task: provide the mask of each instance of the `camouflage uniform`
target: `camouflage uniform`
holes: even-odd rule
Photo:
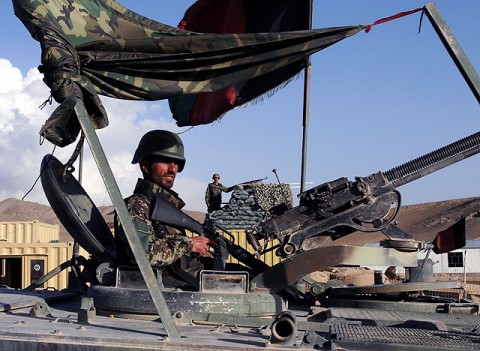
[[[185,204],[174,191],[165,189],[154,183],[143,179],[138,179],[133,195],[126,199],[127,208],[131,215],[139,237],[148,259],[151,265],[156,268],[162,268],[176,261],[184,255],[190,253],[193,245],[192,240],[185,233],[151,220],[150,216],[155,206],[155,199],[158,192],[177,208],[181,209]],[[115,235],[118,263],[125,265],[136,265],[134,256],[131,250],[124,232],[116,217],[115,220]]]
[[[216,185],[213,181],[212,183],[208,184],[207,188],[205,192],[205,202],[207,206],[209,213],[221,209],[222,196],[222,192],[229,192],[233,189],[232,187],[228,188],[220,183]]]

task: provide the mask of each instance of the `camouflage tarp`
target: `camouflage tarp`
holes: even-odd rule
[[[112,0],[13,0],[15,13],[36,40],[40,42],[42,51],[40,70],[56,101],[61,102],[70,96],[83,96],[87,109],[97,129],[109,124],[97,93],[122,99],[157,100],[187,94],[215,91],[250,78],[257,77],[300,60],[362,30],[366,26],[353,26],[280,33],[242,34],[203,34],[180,30],[144,17],[124,7]]]

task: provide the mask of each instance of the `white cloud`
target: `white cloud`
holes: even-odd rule
[[[0,93],[6,93],[13,90],[17,90],[21,89],[21,84],[22,78],[21,71],[17,68],[13,67],[9,60],[0,58],[0,71],[2,72],[1,79],[2,84],[0,84]]]
[[[47,105],[42,111],[39,107],[50,95],[49,88],[43,83],[41,74],[36,69],[32,69],[23,77],[19,69],[13,66],[8,60],[0,59],[0,137],[0,201],[12,197],[21,199],[33,185],[39,174],[41,161],[44,155],[53,151],[53,144],[45,140],[43,144],[39,145],[40,137],[39,132],[41,127],[58,104]],[[138,165],[131,165],[131,158],[141,136],[150,129],[166,129],[174,131],[178,130],[173,121],[162,116],[169,116],[170,112],[165,110],[166,104],[155,102],[126,101],[101,97],[109,117],[109,126],[97,132],[111,168],[123,197],[130,196],[139,174]],[[89,148],[85,146],[82,180],[83,187],[98,206],[112,204],[95,162],[90,153]],[[203,200],[204,183],[191,179],[183,178],[179,173],[175,187],[187,204],[187,209],[204,210]],[[39,180],[33,189],[24,200],[48,204]],[[76,142],[64,148],[55,148],[54,155],[63,163],[67,162],[76,146]]]

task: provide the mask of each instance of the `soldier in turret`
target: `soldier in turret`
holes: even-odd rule
[[[179,272],[178,266],[185,268],[191,261],[187,259],[188,263],[181,262],[180,258],[185,258],[192,253],[197,253],[201,256],[205,255],[209,249],[209,245],[215,245],[212,241],[202,236],[187,237],[186,233],[164,225],[151,218],[157,194],[161,196],[177,208],[181,209],[185,205],[176,192],[172,190],[177,172],[181,172],[184,168],[186,160],[183,143],[177,134],[163,130],[153,130],[146,133],[141,139],[133,157],[132,164],[139,164],[143,177],[138,179],[133,195],[125,199],[127,208],[131,215],[139,237],[151,265],[155,268],[173,267],[173,271]],[[135,259],[122,228],[116,217],[115,225],[117,256],[120,264],[135,265]]]

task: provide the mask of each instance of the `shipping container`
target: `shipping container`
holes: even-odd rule
[[[0,242],[15,243],[39,243],[58,242],[59,238],[59,225],[53,225],[34,220],[34,221],[3,222],[0,222]]]
[[[28,287],[31,283],[72,258],[73,250],[73,242],[67,243],[54,243],[22,244],[0,243],[0,270],[1,274],[0,278],[1,284],[13,288],[22,289]],[[65,269],[44,284],[41,288],[49,288],[59,290],[67,288],[69,269]]]

